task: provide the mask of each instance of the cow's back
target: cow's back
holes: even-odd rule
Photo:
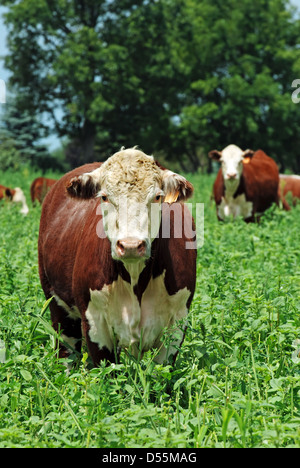
[[[0,199],[2,199],[6,197],[6,189],[8,188],[4,187],[6,186],[0,185]]]
[[[73,300],[72,287],[74,265],[78,254],[78,247],[87,226],[93,231],[96,237],[96,226],[97,222],[96,211],[99,202],[95,199],[86,200],[74,199],[67,195],[66,187],[72,178],[99,167],[100,163],[94,163],[82,166],[66,174],[59,180],[55,184],[46,196],[43,203],[40,223],[39,236],[39,267],[42,286],[47,296],[50,297],[52,289],[65,301]],[[90,247],[92,248],[92,240]]]
[[[269,208],[274,203],[278,203],[279,170],[275,161],[264,153],[262,150],[256,151],[248,164],[244,164],[243,171],[243,177],[245,185],[247,199],[253,201],[255,212],[262,212]]]
[[[288,175],[280,174],[280,181],[279,188],[278,192],[280,197],[283,204],[284,209],[289,210],[290,206],[287,200],[288,197],[292,198],[293,205],[296,205],[298,199],[300,199],[300,176],[296,175]]]
[[[30,187],[30,192],[32,203],[34,203],[36,199],[37,200],[41,203],[42,203],[47,193],[50,189],[56,182],[56,180],[54,179],[42,177],[37,177],[39,178],[34,179]]]

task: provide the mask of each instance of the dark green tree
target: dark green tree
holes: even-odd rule
[[[3,171],[11,167],[16,169],[25,164],[40,167],[44,167],[46,159],[48,164],[50,157],[47,147],[40,142],[42,135],[42,127],[34,115],[30,115],[28,111],[20,112],[17,98],[9,95],[6,103],[3,107],[4,110],[1,117],[0,132],[0,167]]]
[[[170,121],[169,111],[170,101],[176,99],[178,86],[175,71],[169,59],[170,46],[166,32],[167,28],[163,2],[107,0],[103,1],[39,0],[35,2],[28,0],[15,1],[6,0],[5,4],[11,7],[5,21],[10,26],[9,43],[10,53],[6,64],[12,72],[12,83],[17,85],[23,97],[22,105],[33,112],[50,116],[55,130],[61,136],[69,136],[70,143],[67,153],[73,165],[93,159],[102,159],[122,145],[128,146],[137,144],[147,151],[167,147]]]
[[[244,148],[263,149],[277,160],[283,169],[287,167],[300,173],[299,136],[298,128],[300,117],[300,105],[293,103],[291,98],[292,90],[291,85],[294,79],[300,77],[300,52],[299,48],[300,26],[288,1],[282,0],[246,0],[242,2],[235,0],[217,1],[169,0],[174,12],[173,30],[174,42],[185,63],[186,83],[183,106],[175,126],[172,141],[178,141],[177,147],[185,150],[194,167],[198,167],[197,153],[201,147],[205,153],[212,148],[222,148],[232,142]]]
[[[295,78],[300,78],[299,20],[295,17],[287,0],[216,0],[85,0],[3,0],[9,9],[6,19],[9,31],[7,67],[12,71],[11,82],[16,85],[22,98],[19,103],[20,110],[26,109],[31,115],[46,116],[49,129],[70,140],[66,152],[72,166],[95,159],[102,160],[121,146],[138,145],[147,152],[160,151],[166,159],[176,161],[186,170],[195,170],[208,164],[207,152],[213,148],[221,148],[232,142],[242,147],[262,148],[284,166],[300,172],[298,153],[298,123],[300,116],[300,105],[293,104],[291,84]]]

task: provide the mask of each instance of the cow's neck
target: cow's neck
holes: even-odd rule
[[[128,264],[125,265],[122,261],[117,262],[117,275],[120,275],[124,281],[128,282],[140,304],[142,299],[143,294],[147,287],[152,277],[156,277],[162,274],[163,270],[162,266],[157,264],[157,258],[156,249],[152,247],[151,257],[144,261]]]
[[[140,262],[136,264],[126,265],[126,269],[122,262],[118,262],[120,265],[119,274],[129,285],[129,286],[141,305],[142,298],[143,294],[146,289],[153,274],[153,265],[154,261],[153,258],[149,258],[148,260]]]
[[[224,183],[224,198],[227,200],[233,198],[238,190],[240,182],[240,180],[236,180],[232,181],[225,180]]]
[[[244,193],[244,182],[243,173],[240,178],[239,180],[228,182],[230,181],[224,181],[224,196],[225,200],[229,200],[233,198],[235,198],[243,193]]]
[[[128,261],[125,265],[124,263],[124,267],[128,273],[130,277],[130,283],[133,288],[138,282],[141,272],[144,270],[145,266],[145,261],[141,260],[141,261],[129,263]]]

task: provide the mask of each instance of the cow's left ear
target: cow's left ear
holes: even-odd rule
[[[166,169],[162,171],[162,188],[165,194],[164,202],[171,203],[178,201],[184,201],[192,196],[194,191],[193,186],[189,181],[182,176],[169,170]]]
[[[95,197],[100,190],[101,172],[101,167],[91,172],[84,173],[81,175],[72,178],[66,186],[67,191],[70,196],[76,198],[88,199]]]
[[[250,163],[252,156],[253,158],[254,152],[254,151],[250,149],[248,149],[244,151],[242,155],[243,159],[243,163],[246,164]]]
[[[248,149],[244,151],[242,156],[244,157],[242,158],[252,158],[253,154],[254,156],[254,151],[250,149]]]

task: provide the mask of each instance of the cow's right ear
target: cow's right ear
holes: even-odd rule
[[[222,152],[221,152],[217,150],[213,150],[208,153],[208,154],[211,159],[218,161],[220,161],[220,160],[222,156]]]
[[[84,173],[81,175],[72,178],[66,186],[66,190],[71,197],[78,198],[87,199],[95,197],[100,190],[101,168],[97,168],[97,169],[93,171],[88,173]]]

